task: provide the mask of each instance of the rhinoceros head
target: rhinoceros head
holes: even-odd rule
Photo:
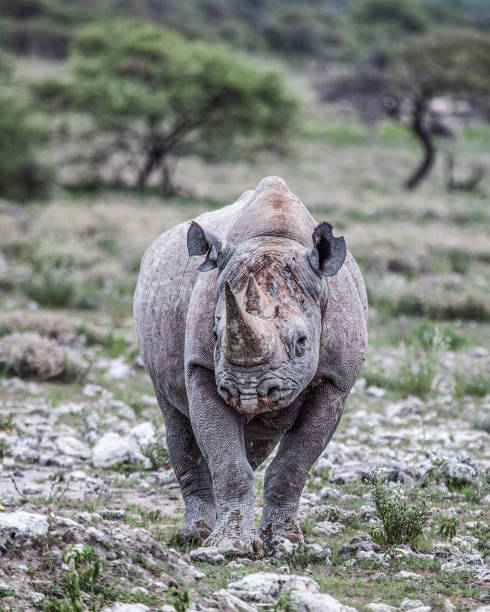
[[[258,236],[235,246],[223,241],[192,221],[188,234],[189,255],[207,254],[205,261],[200,265],[199,270],[219,269],[214,334],[214,356],[217,390],[223,399],[240,412],[251,415],[280,409],[289,405],[313,379],[318,365],[322,314],[325,306],[328,288],[325,277],[335,274],[344,262],[346,251],[344,239],[333,237],[331,225],[322,222],[313,232],[313,246],[309,249],[297,242],[278,236]]]

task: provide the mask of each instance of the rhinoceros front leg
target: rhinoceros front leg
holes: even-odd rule
[[[186,525],[179,530],[177,536],[182,543],[201,542],[211,533],[216,521],[216,512],[214,500],[214,494],[209,470],[196,441],[189,419],[171,405],[162,394],[157,392],[157,398],[166,423],[169,457],[173,468],[177,477],[185,505]]]
[[[339,390],[329,383],[316,388],[305,403],[293,427],[283,435],[277,454],[266,471],[264,485],[264,507],[259,532],[265,543],[270,545],[276,536],[282,536],[293,542],[303,542],[303,536],[297,521],[297,514],[300,496],[311,468],[324,449],[334,433],[342,413],[344,401],[347,393]]]
[[[188,389],[191,423],[201,451],[208,465],[211,474],[217,513],[217,521],[214,529],[205,542],[206,546],[215,546],[227,555],[246,555],[263,546],[254,527],[254,509],[255,501],[253,472],[247,460],[244,439],[242,417],[222,400],[217,393],[213,372],[200,367],[195,367],[188,377]]]

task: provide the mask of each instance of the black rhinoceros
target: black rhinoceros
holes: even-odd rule
[[[367,335],[366,327],[367,303],[364,282],[353,257],[346,251],[344,239],[334,237],[329,223],[317,224],[306,208],[279,177],[264,178],[254,191],[246,191],[237,202],[166,231],[149,247],[143,259],[134,301],[134,315],[140,351],[166,422],[169,455],[185,501],[186,525],[179,533],[181,539],[199,541],[231,554],[246,554],[279,536],[298,542],[303,538],[296,520],[299,499],[310,469],[332,437],[343,411],[343,404],[363,364]],[[279,443],[278,451],[265,473],[263,514],[258,534],[254,528],[254,471]]]

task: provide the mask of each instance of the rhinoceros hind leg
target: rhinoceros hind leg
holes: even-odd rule
[[[185,505],[186,525],[179,530],[177,536],[179,541],[183,543],[200,543],[209,536],[216,522],[216,510],[212,482],[208,466],[201,453],[193,433],[190,421],[186,416],[172,406],[161,393],[157,393],[157,398],[164,417],[167,431],[167,442],[170,461],[177,477]]]

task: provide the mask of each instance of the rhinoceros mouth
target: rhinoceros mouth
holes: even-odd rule
[[[279,391],[274,391],[266,396],[261,395],[255,392],[243,392],[232,394],[220,384],[218,391],[222,398],[237,411],[244,414],[259,414],[274,411],[284,407],[290,403],[294,390],[290,389],[282,389]]]

